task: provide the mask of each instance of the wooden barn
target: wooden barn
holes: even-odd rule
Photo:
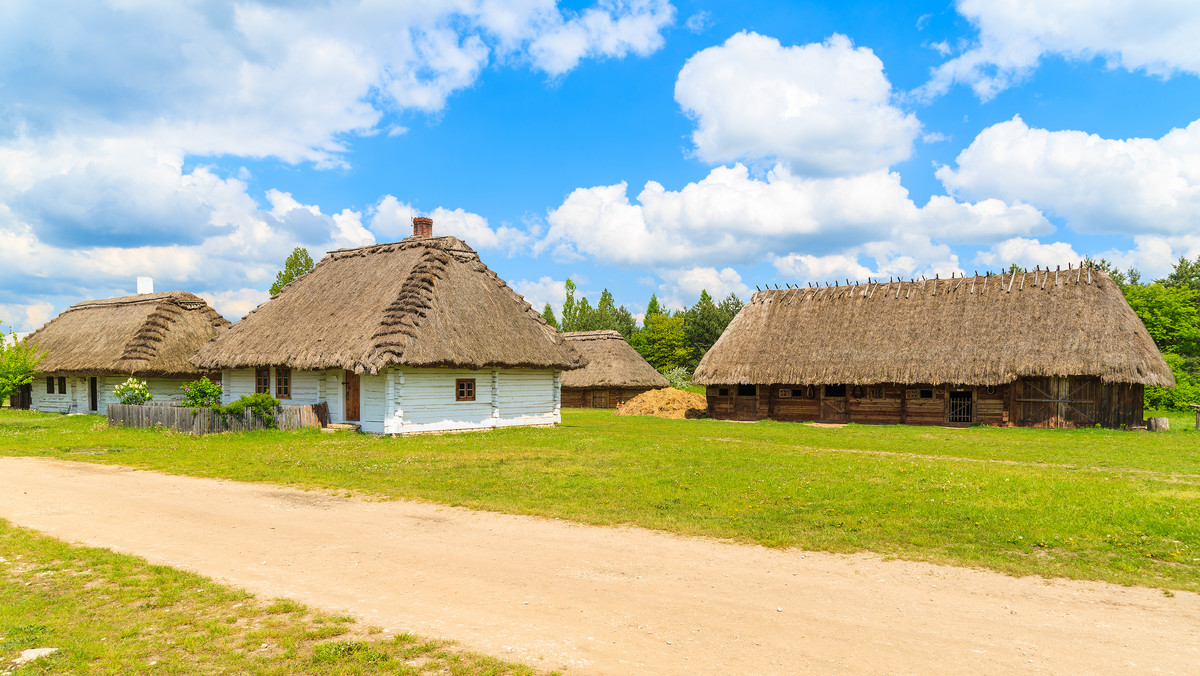
[[[481,262],[475,251],[455,237],[432,237],[432,219],[414,218],[414,235],[401,241],[331,252],[315,266],[198,352],[192,361],[200,368],[221,370],[226,402],[254,392],[268,392],[290,404],[327,403],[331,422],[358,424],[363,431],[388,434],[525,425],[548,425],[560,422],[561,371],[582,366],[582,360],[527,302]]]
[[[69,308],[26,339],[45,355],[38,367],[41,372],[29,390],[30,407],[36,410],[67,413],[83,412],[103,413],[108,403],[117,403],[112,390],[131,376],[147,381],[154,402],[181,401],[183,396],[182,385],[203,375],[218,376],[209,370],[195,367],[189,360],[198,348],[218,335],[229,323],[198,296],[181,290],[82,302]]]
[[[563,334],[567,342],[587,360],[587,366],[564,373],[562,379],[562,407],[615,408],[646,390],[669,387],[669,381],[638,354],[619,332],[611,330],[568,332]]]
[[[1098,269],[1086,268],[811,288],[787,288],[757,292],[698,365],[692,381],[706,386],[709,414],[715,418],[940,425],[995,425],[1035,427],[1142,426],[1144,386],[1174,386],[1174,378],[1147,331],[1114,282]]]

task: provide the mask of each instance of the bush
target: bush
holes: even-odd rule
[[[223,413],[227,413],[242,417],[248,408],[254,414],[262,418],[270,427],[274,427],[276,423],[276,412],[281,404],[280,400],[266,393],[257,393],[249,395],[245,395],[226,406],[215,406],[214,409]]]
[[[184,398],[183,402],[185,406],[210,408],[219,406],[222,394],[222,388],[219,382],[215,383],[206,377],[202,377],[198,380],[181,386],[184,392]]]
[[[153,398],[145,381],[140,381],[131,376],[128,380],[114,388],[114,395],[119,399],[121,404],[136,405],[144,404]]]
[[[671,387],[682,390],[685,389],[691,385],[692,371],[683,366],[677,366],[666,369],[663,373],[670,383]]]
[[[1171,369],[1176,379],[1176,388],[1146,387],[1144,403],[1146,409],[1181,411],[1192,411],[1190,404],[1200,404],[1200,378],[1196,377],[1188,370],[1185,358],[1175,353],[1167,352],[1162,354]]]

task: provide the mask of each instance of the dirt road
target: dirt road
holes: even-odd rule
[[[649,674],[898,673],[1196,673],[1200,668],[1200,596],[1186,592],[1168,598],[1160,590],[1004,576],[992,573],[874,558],[774,550],[666,535],[637,529],[601,528],[404,502],[368,502],[270,486],[180,477],[96,465],[4,457],[0,461],[0,517],[63,539],[128,552],[226,581],[266,597],[283,596],[335,611],[347,610],[382,628],[456,639],[471,649],[570,673]]]

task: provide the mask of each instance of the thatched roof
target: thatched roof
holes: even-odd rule
[[[181,290],[83,302],[72,306],[28,337],[27,341],[46,355],[37,367],[42,372],[69,375],[104,373],[120,373],[140,376],[198,376],[207,372],[192,365],[189,360],[198,348],[218,335],[229,323],[198,296]]]
[[[1104,381],[1173,387],[1175,380],[1147,331],[1114,282],[1099,270],[1089,268],[934,280],[859,284],[844,286],[767,290],[756,293],[701,361],[692,380],[698,384],[838,384],[865,385],[874,383],[999,385],[1023,376],[1098,376]]]
[[[199,351],[192,361],[201,368],[224,369],[279,365],[305,370],[340,368],[373,375],[388,365],[469,367],[519,367],[567,369],[583,365],[579,357],[527,302],[486,267],[472,249],[455,237],[410,237],[402,241],[331,252],[306,274],[287,285],[280,293],[256,308],[215,341]]]
[[[562,388],[640,387],[659,388],[669,386],[669,381],[649,364],[633,349],[619,332],[611,330],[568,332],[563,334],[567,342],[586,358],[588,363],[584,368],[564,373],[562,377]]]

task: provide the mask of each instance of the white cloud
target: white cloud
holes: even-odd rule
[[[561,318],[562,306],[566,296],[565,285],[565,280],[555,280],[548,276],[544,276],[535,281],[522,279],[513,281],[509,284],[515,291],[521,295],[536,309],[541,311],[546,303],[550,303],[557,317]]]
[[[784,47],[776,39],[753,33],[738,33],[719,46],[708,48],[692,56],[679,73],[675,90],[676,101],[697,121],[692,137],[698,157],[710,163],[773,158],[788,164],[794,173],[817,176],[861,174],[886,168],[909,157],[921,123],[892,104],[892,89],[879,58],[868,48],[855,48],[847,37],[835,34],[824,43]]]
[[[694,266],[751,264],[796,252],[815,257],[866,249],[864,243],[897,242],[907,235],[945,240],[996,240],[1015,235],[1044,233],[1053,230],[1043,217],[1028,205],[1009,206],[995,199],[969,205],[941,196],[920,209],[914,204],[895,173],[880,171],[851,177],[818,179],[794,176],[778,165],[762,180],[752,178],[744,165],[731,167],[716,167],[702,180],[671,192],[652,180],[631,203],[626,184],[577,189],[548,216],[549,230],[535,249],[579,254],[616,264],[679,268]],[[873,253],[885,261],[900,255],[879,251]]]
[[[662,30],[674,22],[675,8],[666,0],[609,0],[568,19],[556,15],[531,42],[529,51],[536,65],[554,77],[575,68],[581,59],[589,57],[623,57],[630,53],[644,56],[658,50],[663,44]]]
[[[978,41],[959,56],[935,69],[932,79],[921,91],[928,95],[942,94],[954,83],[967,84],[985,100],[1027,77],[1045,55],[1056,55],[1075,60],[1104,59],[1109,66],[1166,77],[1176,73],[1200,74],[1200,50],[1196,50],[1196,36],[1200,34],[1200,4],[1184,0],[1110,0],[1102,2],[1091,0],[958,0],[956,9],[979,30]]]
[[[1038,240],[1018,237],[995,244],[989,250],[979,252],[975,261],[992,269],[1007,268],[1010,264],[1015,263],[1025,268],[1044,267],[1066,267],[1070,264],[1079,263],[1083,258],[1070,244],[1062,242],[1043,244]]]
[[[0,342],[11,342],[11,333],[18,333],[18,340],[25,334],[38,329],[46,323],[55,315],[54,307],[51,303],[43,301],[26,304],[0,304]]]
[[[707,291],[714,301],[718,303],[732,292],[745,300],[751,292],[750,287],[744,283],[739,273],[732,268],[701,267],[697,266],[674,270],[666,269],[657,272],[665,280],[659,287],[659,301],[667,308],[672,310],[681,309],[693,305],[699,298],[702,291]]]
[[[243,317],[256,307],[270,298],[268,291],[263,289],[245,288],[216,291],[211,291],[198,294],[215,309],[221,314],[232,321],[236,321]]]
[[[453,210],[438,206],[431,212],[424,214],[410,204],[402,203],[391,195],[385,195],[370,211],[370,230],[383,241],[399,240],[412,234],[412,218],[417,215],[426,215],[432,218],[434,235],[453,235],[477,250],[484,249],[501,250],[511,253],[528,247],[532,239],[528,231],[506,225],[492,229],[485,217],[459,208]]]
[[[1159,139],[1136,138],[1117,141],[1078,131],[1052,131],[1028,127],[1019,117],[984,129],[957,158],[955,167],[941,167],[936,175],[953,195],[967,199],[999,198],[1008,202],[1024,202],[1063,217],[1072,229],[1080,233],[1144,234],[1174,235],[1194,232],[1200,220],[1200,120],[1183,129],[1174,129]]]

